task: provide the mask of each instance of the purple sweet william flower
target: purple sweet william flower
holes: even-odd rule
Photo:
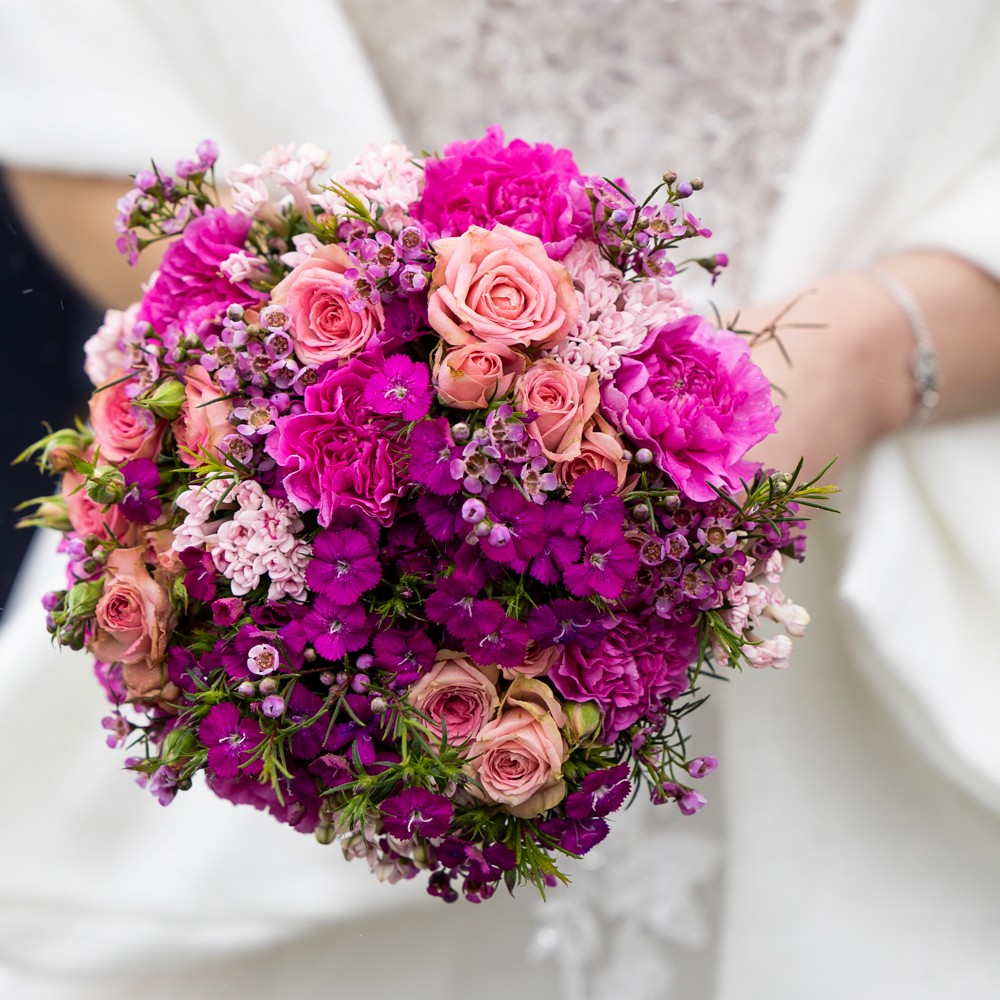
[[[454,807],[449,799],[420,788],[407,788],[400,793],[383,801],[379,807],[386,832],[400,840],[409,840],[418,835],[429,838],[444,836],[449,831]]]
[[[136,321],[149,322],[160,335],[172,330],[187,333],[201,333],[207,324],[216,323],[228,305],[235,303],[247,307],[255,305],[267,297],[244,282],[233,283],[220,271],[220,266],[233,253],[243,249],[251,222],[248,217],[218,208],[211,208],[187,225],[181,238],[170,244],[164,256],[156,281],[144,296]]]
[[[543,144],[532,145],[518,138],[505,145],[502,128],[492,125],[480,140],[447,144],[440,159],[428,158],[425,164],[425,188],[419,201],[411,208],[414,216],[444,237],[459,236],[474,225],[489,229],[500,223],[542,240],[551,259],[560,259],[568,252],[576,236],[592,224],[587,196],[578,181],[581,175],[570,151]]]
[[[239,773],[250,775],[259,773],[262,767],[262,759],[250,760],[265,737],[254,720],[242,718],[236,705],[226,702],[213,706],[199,727],[198,738],[207,750],[207,765],[213,773],[222,777],[234,777]]]
[[[418,421],[427,414],[431,402],[430,371],[426,364],[413,361],[402,354],[389,357],[379,364],[364,390],[364,399],[373,411],[382,415],[397,416],[406,421]]]
[[[638,352],[624,357],[618,371],[602,387],[603,410],[614,425],[631,438],[637,448],[648,447],[657,466],[670,475],[680,489],[693,500],[706,501],[716,497],[711,485],[738,490],[740,478],[750,479],[759,466],[743,459],[749,449],[772,433],[780,410],[772,404],[769,381],[751,359],[748,345],[737,334],[714,328],[701,317],[692,314],[651,332]]]
[[[161,484],[160,473],[155,462],[147,458],[139,458],[124,463],[120,469],[126,484],[124,496],[119,505],[120,512],[130,521],[138,523],[151,523],[160,517],[162,506],[158,496]]]

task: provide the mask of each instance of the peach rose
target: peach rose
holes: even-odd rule
[[[185,390],[186,398],[179,415],[172,425],[178,448],[178,455],[182,462],[191,467],[201,464],[201,455],[205,453],[215,458],[222,440],[234,430],[228,419],[233,407],[232,403],[212,380],[208,372],[199,365],[191,365],[185,373]]]
[[[526,362],[523,355],[501,344],[486,345],[478,342],[449,350],[439,350],[435,353],[433,375],[439,398],[443,404],[465,410],[486,408],[492,399],[505,395],[516,378],[524,372]]]
[[[440,741],[446,727],[449,746],[460,746],[475,738],[487,721],[493,717],[500,705],[496,685],[500,673],[495,666],[479,666],[461,654],[447,650],[438,652],[438,657],[430,670],[411,687],[407,699],[412,706],[429,718],[423,722],[433,739]]]
[[[485,725],[470,748],[468,769],[481,786],[469,785],[469,792],[475,796],[502,804],[511,814],[520,818],[531,818],[551,809],[565,797],[566,788],[561,769],[568,756],[568,749],[560,729],[567,720],[557,700],[544,682],[518,677],[508,692],[503,709],[497,719]]]
[[[96,443],[99,447],[101,460],[112,465],[136,458],[154,458],[159,452],[166,423],[155,419],[149,411],[135,405],[126,393],[128,386],[135,382],[134,378],[124,379],[124,374],[120,370],[94,391],[89,401],[90,421]]]
[[[556,645],[540,649],[536,644],[532,643],[529,648],[522,663],[514,667],[502,667],[503,676],[508,680],[513,680],[519,675],[530,678],[544,676],[560,656],[562,647]]]
[[[528,434],[541,445],[543,453],[551,460],[561,462],[576,458],[580,452],[584,426],[596,410],[601,400],[597,372],[584,376],[554,358],[543,358],[532,365],[515,384],[515,396],[520,409],[534,411],[538,417],[527,425]]]
[[[85,485],[86,477],[73,470],[65,472],[61,481],[61,491],[66,504],[68,518],[74,531],[83,538],[91,534],[104,541],[114,541],[121,545],[129,546],[137,543],[141,535],[141,528],[123,516],[117,505],[112,505],[105,512],[104,505],[92,500],[86,492]],[[92,461],[93,451],[86,453],[87,459]]]
[[[88,644],[89,651],[100,660],[109,663],[121,662],[123,683],[130,698],[150,699],[160,695],[167,680],[164,665],[168,639],[172,625],[172,610],[168,593],[163,584],[149,575],[143,560],[144,548],[114,549],[108,556],[104,589],[95,611],[95,631]]]
[[[566,268],[548,258],[541,240],[500,224],[490,231],[474,225],[462,236],[437,240],[434,244],[437,257],[428,304],[428,322],[450,345],[461,346],[478,342],[490,344],[534,346],[559,342],[574,325],[579,311],[576,290]]]
[[[624,485],[629,464],[624,458],[624,450],[613,428],[599,413],[595,412],[583,431],[579,454],[573,458],[556,464],[555,473],[560,484],[568,487],[578,477],[588,471],[599,470],[607,471],[616,477],[619,490]]]
[[[360,351],[377,331],[382,329],[384,321],[381,304],[367,299],[360,311],[352,311],[345,297],[345,288],[349,283],[344,273],[353,266],[345,251],[338,246],[321,246],[299,264],[274,288],[271,298],[272,303],[285,305],[292,318],[290,334],[296,356],[302,363],[319,365],[331,360],[345,358]]]
[[[144,547],[144,558],[147,563],[157,566],[168,574],[175,575],[180,573],[185,569],[179,552],[173,549],[174,532],[168,528],[142,529],[142,543]]]

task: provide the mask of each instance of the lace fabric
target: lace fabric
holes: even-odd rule
[[[704,177],[707,186],[697,199],[697,214],[719,235],[711,249],[729,252],[734,264],[711,297],[732,306],[748,295],[758,251],[842,39],[854,3],[843,0],[581,0],[541,3],[536,0],[341,0],[369,54],[406,141],[415,150],[434,150],[453,139],[474,137],[495,121],[511,136],[572,148],[582,171],[627,178],[635,191],[645,193],[666,169]],[[572,889],[554,892],[536,910],[535,956],[557,962],[565,996],[578,1000],[624,994],[634,1000],[711,995],[722,848],[720,803],[714,802],[695,819],[684,819],[671,807],[636,806],[614,818],[611,836],[577,865]],[[703,731],[697,742],[712,753]]]
[[[696,199],[700,216],[719,236],[711,246],[731,254],[733,269],[718,289],[734,303],[748,294],[755,257],[843,35],[851,4],[840,0],[579,0],[541,3],[536,0],[343,0],[343,5],[371,59],[404,135],[411,148],[433,150],[454,139],[475,137],[494,121],[503,125],[508,135],[573,148],[582,170],[627,178],[635,191],[645,193],[666,169],[705,178],[706,188]]]

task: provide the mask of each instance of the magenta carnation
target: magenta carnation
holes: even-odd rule
[[[586,649],[575,645],[564,647],[562,654],[549,671],[548,678],[562,696],[572,701],[596,701],[603,714],[602,742],[613,742],[622,731],[643,717],[655,717],[660,700],[678,698],[688,687],[687,669],[697,656],[697,637],[694,629],[669,623],[651,616],[639,617],[632,614],[621,614],[617,619],[614,628],[606,632],[603,640],[596,648]]]
[[[750,478],[759,466],[744,459],[747,451],[774,431],[779,409],[772,404],[770,383],[751,359],[748,344],[734,333],[715,329],[700,316],[690,315],[652,331],[638,352],[624,357],[613,378],[602,386],[603,410],[615,426],[631,438],[636,448],[649,448],[657,466],[670,475],[679,488],[692,499],[702,501],[714,499],[713,485],[739,490],[741,478]]]
[[[392,516],[399,491],[396,468],[401,459],[396,440],[385,429],[380,418],[369,409],[364,399],[364,388],[376,370],[366,361],[356,358],[343,367],[329,372],[321,382],[306,391],[306,411],[280,418],[267,439],[266,450],[278,465],[282,483],[290,500],[301,511],[317,509],[320,525],[329,526],[335,513],[345,508],[355,508],[385,524]]]
[[[170,245],[165,254],[156,281],[143,298],[136,320],[149,322],[157,332],[163,334],[175,328],[184,333],[201,333],[205,325],[217,321],[228,305],[235,303],[247,307],[262,301],[267,297],[244,282],[233,283],[220,271],[220,265],[244,246],[251,222],[248,217],[213,207],[188,224],[181,237]]]
[[[481,139],[447,144],[440,159],[427,159],[425,166],[425,187],[420,200],[412,208],[413,215],[443,237],[460,236],[474,225],[489,229],[500,223],[543,240],[550,258],[559,259],[568,252],[576,236],[591,224],[589,205],[582,187],[574,182],[581,176],[570,151],[545,144],[531,144],[517,139],[506,145],[501,127],[492,125]]]

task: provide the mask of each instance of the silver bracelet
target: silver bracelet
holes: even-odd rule
[[[911,357],[911,372],[913,380],[916,406],[912,419],[913,424],[921,424],[927,421],[939,403],[941,376],[939,361],[929,327],[922,309],[910,289],[893,275],[873,265],[869,270],[869,274],[892,298],[906,319],[914,340],[914,345]]]

